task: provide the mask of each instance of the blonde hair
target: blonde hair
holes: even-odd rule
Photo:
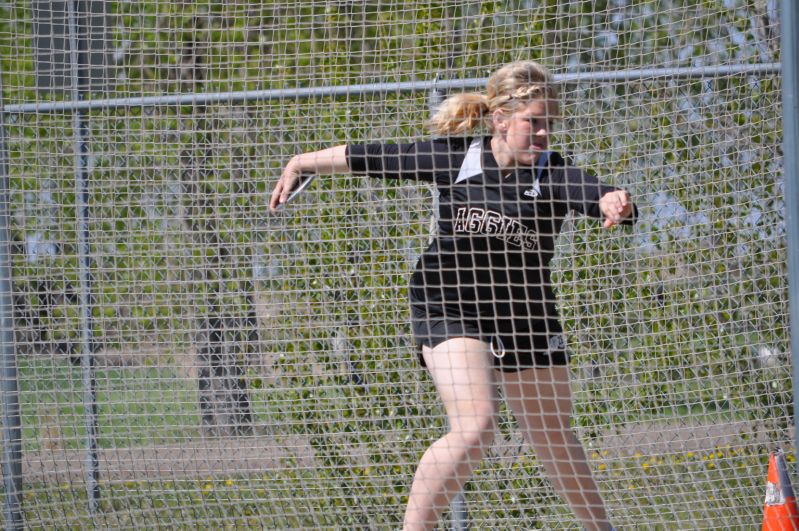
[[[427,124],[432,133],[439,135],[460,135],[471,131],[483,125],[491,125],[487,119],[494,111],[501,109],[512,112],[535,98],[558,99],[558,93],[548,70],[537,62],[531,61],[518,61],[507,64],[492,74],[487,81],[485,93],[467,93],[451,96],[443,102]]]

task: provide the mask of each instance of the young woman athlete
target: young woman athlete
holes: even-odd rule
[[[449,422],[449,431],[426,450],[417,468],[406,507],[404,530],[432,529],[485,454],[495,436],[500,391],[557,492],[564,498],[586,529],[611,529],[608,517],[582,447],[570,425],[572,406],[567,357],[549,272],[557,234],[569,211],[604,219],[604,228],[633,221],[635,210],[628,192],[603,184],[549,148],[552,125],[559,115],[558,94],[548,72],[534,61],[508,63],[489,78],[485,94],[459,94],[446,100],[431,121],[435,139],[405,144],[376,144],[340,146],[293,157],[285,168],[271,196],[270,207],[274,210],[285,201],[303,172],[330,174],[349,172],[381,178],[418,180],[435,183],[439,193],[438,233],[417,264],[410,286],[412,329],[422,357],[442,400]],[[489,135],[468,137],[481,127],[488,128]]]

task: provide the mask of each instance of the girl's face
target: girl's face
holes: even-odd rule
[[[555,123],[559,118],[559,108],[556,101],[542,98],[533,100],[512,114],[507,113],[500,110],[495,112],[493,116],[494,124],[494,134],[502,139],[507,151],[505,155],[507,165],[530,166],[535,164],[540,153],[549,150],[550,138]]]

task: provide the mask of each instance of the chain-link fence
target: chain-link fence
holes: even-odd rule
[[[431,102],[446,93],[481,87],[490,72],[510,60],[532,58],[549,66],[560,83],[564,118],[556,144],[607,182],[630,190],[641,212],[636,227],[603,232],[596,220],[571,217],[559,239],[552,275],[571,359],[576,427],[611,515],[620,525],[677,528],[749,528],[761,515],[768,451],[777,445],[792,453],[792,413],[777,13],[774,2],[517,2],[98,2],[10,2],[0,3],[0,95],[8,216],[9,304],[13,306],[13,334],[5,340],[5,397],[18,396],[19,416],[5,415],[5,435],[18,433],[22,467],[5,487],[29,527],[140,527],[397,528],[418,457],[445,428],[443,413],[410,336],[407,279],[433,231],[434,190],[426,186],[343,175],[321,179],[279,215],[268,213],[268,196],[285,162],[295,153],[338,144],[423,139]],[[463,493],[474,528],[555,528],[577,526],[504,410],[497,440]]]

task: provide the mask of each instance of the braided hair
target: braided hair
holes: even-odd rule
[[[492,74],[487,81],[485,93],[472,92],[455,95],[448,98],[441,104],[437,112],[427,124],[433,134],[444,136],[465,134],[483,126],[490,126],[490,121],[486,119],[496,110],[500,109],[512,112],[534,99],[543,98],[557,100],[558,93],[548,70],[535,61],[518,61],[507,64]]]

